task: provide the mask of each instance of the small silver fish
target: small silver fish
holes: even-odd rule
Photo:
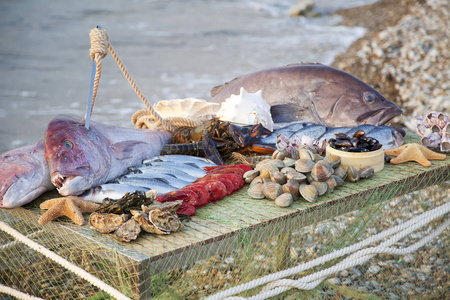
[[[160,193],[164,194],[173,191],[178,189],[168,183],[170,182],[166,180],[161,178],[157,179],[155,178],[151,178],[139,177],[141,178],[133,177],[128,178],[126,177],[116,179],[117,182],[122,184],[123,183],[138,186],[145,187],[153,190],[157,190]]]
[[[161,173],[157,172],[159,173],[142,173],[132,174],[134,173],[124,175],[116,179],[120,182],[126,182],[126,180],[130,180],[134,178],[139,179],[154,179],[162,181],[167,183],[172,186],[177,188],[181,188],[193,182],[194,181],[187,181],[179,179],[176,177],[170,174],[165,173]]]
[[[178,155],[172,154],[174,155],[166,155],[158,156],[144,160],[142,164],[147,164],[147,163],[164,161],[166,162],[183,163],[188,164],[192,163],[202,168],[206,166],[215,166],[216,164],[210,160],[206,158],[194,156],[186,155]]]

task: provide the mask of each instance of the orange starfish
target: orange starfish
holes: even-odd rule
[[[390,163],[394,164],[398,164],[404,162],[411,161],[415,161],[424,166],[430,166],[431,164],[428,160],[444,160],[447,156],[444,154],[437,153],[429,149],[422,145],[415,143],[410,144],[406,144],[397,148],[385,151],[385,154],[394,156],[398,156],[395,158],[390,160]]]
[[[63,197],[51,199],[44,202],[40,205],[40,209],[49,209],[39,219],[39,224],[43,224],[47,223],[60,216],[67,216],[74,221],[77,225],[83,225],[85,221],[82,214],[84,212],[92,212],[96,210],[100,205],[99,204],[83,200],[81,198],[74,196],[70,196],[66,197]]]

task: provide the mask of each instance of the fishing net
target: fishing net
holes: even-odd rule
[[[278,208],[271,201],[250,199],[246,194],[247,187],[235,194],[198,210],[195,217],[184,221],[185,228],[179,232],[163,236],[144,233],[135,241],[128,243],[119,242],[109,234],[95,233],[88,225],[78,226],[65,217],[48,224],[39,225],[37,221],[41,213],[38,204],[45,199],[59,196],[55,192],[48,193],[25,207],[10,210],[0,209],[0,221],[89,274],[118,291],[118,297],[82,274],[67,267],[13,236],[2,227],[0,238],[1,299],[12,299],[11,293],[5,291],[6,287],[43,299],[103,299],[120,298],[122,294],[133,299],[197,299],[201,298],[224,299],[213,295],[234,287],[239,290],[234,296],[256,299],[265,299],[260,293],[269,293],[271,299],[358,299],[449,298],[450,283],[448,214],[450,178],[447,160],[433,162],[429,169],[414,163],[398,165],[388,165],[371,179],[345,185],[336,189],[332,194],[321,196],[315,205],[299,200],[290,208]],[[353,264],[359,257],[347,259],[350,264],[338,267],[355,249],[340,256],[332,256],[337,252],[381,234],[425,213],[434,211],[440,212],[386,248],[380,250],[360,264]],[[410,253],[397,254],[387,251],[393,248],[403,249],[416,244],[440,227],[442,232]],[[362,245],[361,250],[385,243],[391,236]],[[266,283],[280,279],[272,290]],[[307,268],[293,269],[306,263],[312,264]],[[324,277],[316,277],[333,267]],[[247,282],[249,290],[239,288]],[[279,270],[294,270],[280,275]],[[252,284],[260,278],[264,279],[258,284]]]

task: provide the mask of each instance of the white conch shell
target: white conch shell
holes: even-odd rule
[[[261,90],[255,93],[248,93],[242,86],[239,95],[232,95],[221,104],[221,109],[217,112],[217,116],[220,120],[238,123],[248,125],[252,125],[260,123],[266,128],[273,131],[273,122],[270,110],[270,105],[265,102],[261,96],[262,92]]]
[[[159,114],[164,119],[177,117],[178,118],[185,118],[197,121],[197,120],[202,119],[208,120],[213,118],[216,114],[219,109],[219,103],[212,103],[201,99],[189,98],[184,99],[162,100],[152,106]]]

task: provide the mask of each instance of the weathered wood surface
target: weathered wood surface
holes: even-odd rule
[[[432,161],[431,167],[424,167],[414,162],[397,165],[388,164],[372,178],[355,183],[346,182],[344,186],[337,188],[333,193],[319,197],[318,203],[312,204],[301,200],[295,201],[291,207],[285,208],[278,207],[270,200],[252,200],[246,195],[247,186],[235,194],[215,203],[210,204],[198,210],[195,216],[185,223],[185,227],[182,231],[169,235],[155,235],[144,233],[137,240],[130,243],[117,242],[112,235],[98,233],[89,228],[89,225],[79,226],[57,221],[42,227],[57,231],[63,229],[65,234],[69,233],[79,243],[98,244],[104,249],[109,249],[130,260],[130,265],[139,266],[139,270],[148,276],[169,270],[239,247],[240,243],[256,242],[330,218],[351,211],[429,186],[441,183],[450,179],[450,155],[443,161]],[[34,205],[34,209],[29,207],[0,211],[0,219],[21,218],[37,225],[37,220],[41,213]],[[44,195],[38,202],[50,195]]]

